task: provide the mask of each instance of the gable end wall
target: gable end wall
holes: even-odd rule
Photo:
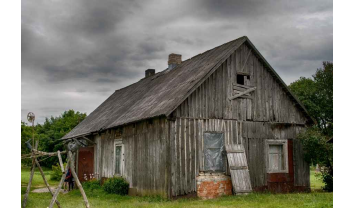
[[[174,116],[178,117],[193,118],[226,119],[234,119],[240,121],[253,121],[291,123],[305,124],[307,120],[304,114],[291,98],[286,93],[281,84],[272,75],[262,62],[245,42],[207,79],[174,111]],[[249,73],[251,79],[244,81],[246,85],[257,87],[255,91],[251,93],[252,99],[237,98],[231,101],[227,98],[234,94],[233,89],[236,82],[236,76],[237,72]]]

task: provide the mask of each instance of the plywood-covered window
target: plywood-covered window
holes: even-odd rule
[[[114,174],[116,175],[121,176],[123,175],[124,167],[124,147],[121,139],[116,139],[114,143]]]
[[[288,171],[288,157],[287,144],[287,140],[268,140],[266,143],[267,163],[267,167],[268,173],[287,173]]]
[[[223,172],[225,168],[224,163],[225,165],[224,148],[224,134],[221,132],[204,132],[204,171],[221,172]]]

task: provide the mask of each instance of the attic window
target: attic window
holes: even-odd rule
[[[244,85],[245,85],[245,79],[248,79],[249,81],[250,77],[249,75],[237,74],[237,84]]]
[[[242,75],[237,75],[237,84],[244,85],[244,77],[246,76]]]

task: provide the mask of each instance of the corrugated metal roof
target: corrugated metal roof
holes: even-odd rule
[[[182,103],[185,98],[199,85],[201,81],[224,62],[227,58],[233,52],[246,41],[250,42],[246,36],[242,37],[222,45],[186,60],[172,70],[167,69],[147,78],[144,78],[133,84],[116,91],[78,125],[71,131],[62,138],[65,139],[85,135],[118,126],[150,118],[164,115],[167,116]],[[275,70],[271,69],[275,74]]]

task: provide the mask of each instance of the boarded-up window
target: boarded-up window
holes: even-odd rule
[[[287,172],[287,145],[287,141],[285,140],[270,140],[268,141],[267,142],[267,152],[268,156],[267,161],[268,173],[276,173]]]
[[[217,132],[205,132],[204,135],[204,170],[207,171],[224,171],[224,156],[223,154],[224,150],[224,142],[223,133]]]

